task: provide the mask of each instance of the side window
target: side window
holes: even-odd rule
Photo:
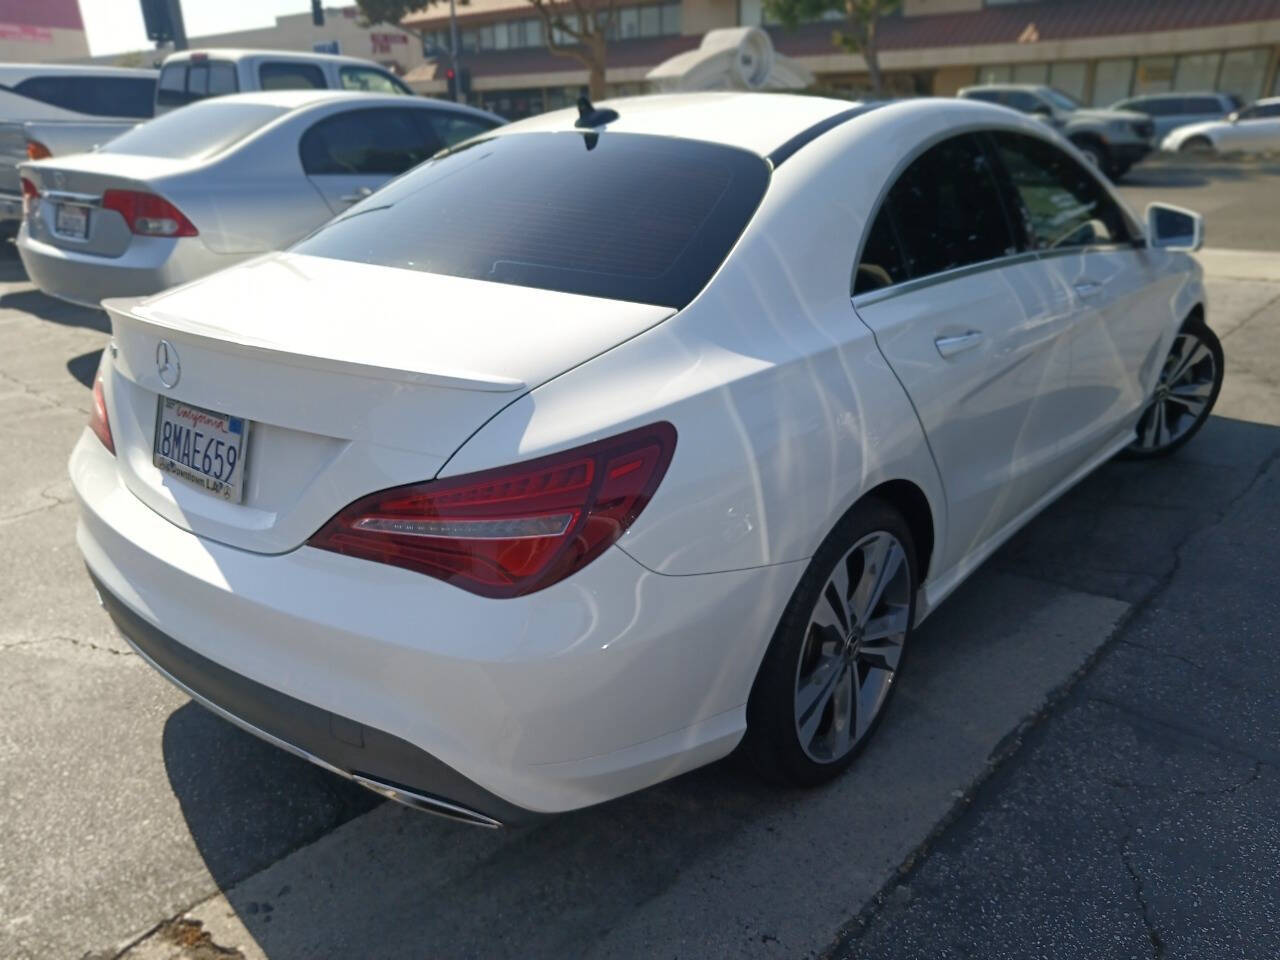
[[[900,283],[908,278],[895,226],[890,215],[888,202],[882,206],[871,227],[856,270],[852,291],[855,295]]]
[[[266,90],[293,89],[324,89],[326,85],[322,70],[315,64],[296,62],[264,62],[259,67],[259,80],[261,89]]]
[[[420,123],[429,128],[430,135],[439,141],[441,149],[451,147],[474,136],[487,132],[495,128],[497,124],[486,119],[434,110],[419,110],[414,112]]]
[[[944,141],[925,152],[907,168],[888,194],[893,222],[897,225],[907,273],[914,278],[1002,257],[1016,252],[1018,248],[1005,214],[998,185],[987,154],[978,138],[971,133]]]
[[[211,61],[209,64],[208,91],[209,96],[219,96],[238,92],[238,81],[234,64],[229,62]]]
[[[187,101],[186,93],[188,68],[186,63],[174,63],[166,66],[162,69],[157,91],[157,105],[163,107],[173,107],[185,105]]]
[[[382,71],[359,67],[342,67],[339,74],[342,89],[389,94],[404,94],[406,89],[393,77]]]
[[[300,156],[307,175],[358,174],[397,175],[427,159],[439,149],[439,144],[432,134],[417,123],[409,110],[394,108],[375,108],[349,111],[331,116],[317,122],[303,135],[300,145]]]
[[[1280,117],[1280,103],[1272,103],[1253,107],[1252,118],[1275,118]]]
[[[1053,144],[1035,137],[998,130],[991,134],[1020,201],[1020,213],[1035,249],[1048,249],[1126,242],[1131,238],[1124,214],[1095,176]]]
[[[151,118],[154,110],[155,81],[141,77],[95,76],[48,76],[29,78],[18,83],[13,89],[18,94],[69,110],[93,116],[141,118]]]
[[[1031,93],[1024,91],[1010,91],[1006,96],[1005,104],[1024,113],[1034,112],[1036,108],[1044,106],[1043,102]]]
[[[1187,98],[1187,112],[1197,114],[1222,114],[1228,112],[1224,104],[1215,98],[1209,97]]]
[[[1184,112],[1183,101],[1176,98],[1162,98],[1147,101],[1145,105],[1136,108],[1152,117],[1171,116]]]
[[[985,102],[1000,104],[1002,101],[1001,94],[997,91],[987,90],[974,90],[965,94],[966,98]]]

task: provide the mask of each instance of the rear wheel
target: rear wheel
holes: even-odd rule
[[[1135,441],[1124,451],[1131,458],[1151,458],[1169,455],[1189,441],[1208,419],[1220,391],[1224,373],[1224,354],[1217,335],[1197,316],[1186,323],[1175,338],[1162,368],[1153,396],[1137,422]]]
[[[1110,174],[1110,159],[1106,147],[1094,140],[1087,139],[1073,142],[1074,144],[1092,165],[1105,174]]]
[[[762,664],[748,703],[748,729],[743,749],[755,768],[770,779],[802,786],[817,785],[835,777],[849,765],[873,733],[895,688],[914,617],[917,566],[910,530],[901,515],[880,500],[867,499],[854,508],[831,533],[815,555],[787,607]]]

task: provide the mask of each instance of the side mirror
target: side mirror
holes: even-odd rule
[[[1201,248],[1203,241],[1203,217],[1192,211],[1167,204],[1153,203],[1146,207],[1146,230],[1149,247],[1181,252],[1195,252]]]
[[[1238,110],[1234,111],[1227,115],[1227,121],[1232,124],[1238,123],[1240,119],[1240,114]]]

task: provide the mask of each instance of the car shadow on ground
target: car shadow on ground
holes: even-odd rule
[[[60,301],[37,290],[23,290],[0,295],[0,309],[9,309],[24,312],[43,320],[63,325],[92,329],[104,333],[110,333],[110,320],[105,312]],[[23,275],[16,280],[26,279]]]
[[[812,793],[764,785],[731,758],[628,797],[517,830],[487,832],[385,804],[376,811],[377,830],[356,844],[335,843],[289,883],[262,889],[269,874],[236,888],[256,871],[381,803],[375,796],[248,735],[192,703],[170,715],[162,737],[166,770],[198,851],[238,917],[272,960],[291,960],[357,949],[372,929],[385,932],[385,956],[473,955],[481,943],[487,955],[570,956],[622,924],[635,925],[638,908],[657,901],[680,877],[745,835],[783,825],[818,830],[811,813],[839,783]],[[1138,603],[1175,570],[1178,549],[1196,532],[1221,517],[1256,479],[1262,462],[1280,447],[1275,427],[1214,416],[1191,445],[1165,461],[1112,461],[1081,483],[1015,536],[919,630],[901,690],[882,730],[849,776],[883,767],[889,755],[898,766],[931,762],[918,725],[958,722],[955,717],[933,716],[923,692],[949,682],[958,665],[996,659],[965,625],[985,622],[973,613],[1009,609],[1016,618],[1023,584],[1028,595],[1057,586]],[[883,779],[849,794],[891,820],[913,801],[898,780],[884,797]],[[707,884],[747,885],[751,896],[768,898],[772,874],[768,864],[744,862],[731,878],[708,873]],[[708,920],[691,904],[662,914],[703,931]],[[302,907],[298,900],[350,904],[350,911]],[[873,865],[850,863],[844,871],[871,870]],[[814,863],[813,869],[834,870],[832,863]],[[831,917],[833,937],[843,917]],[[911,744],[904,737],[917,724]]]
[[[74,357],[67,361],[66,368],[70,375],[86,388],[91,388],[101,360],[103,350],[99,349]]]

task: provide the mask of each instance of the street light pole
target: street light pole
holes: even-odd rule
[[[181,0],[168,0],[168,6],[173,35],[174,51],[188,50],[188,42],[185,30],[181,6]]]
[[[450,42],[451,68],[453,72],[455,87],[455,102],[465,102],[465,95],[462,90],[461,76],[458,61],[459,45],[456,14],[456,0],[450,0]]]

